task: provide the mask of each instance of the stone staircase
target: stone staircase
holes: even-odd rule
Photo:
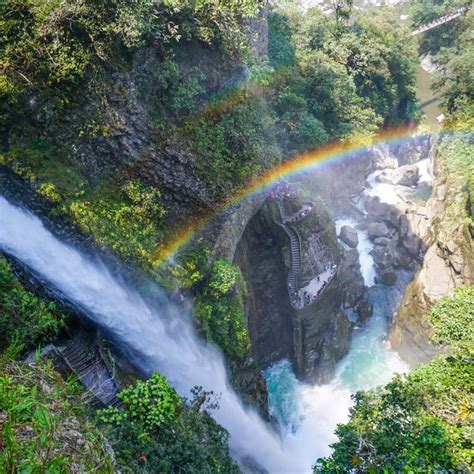
[[[300,307],[299,294],[298,292],[299,288],[299,283],[298,279],[301,268],[301,244],[299,236],[296,231],[289,226],[285,224],[287,218],[284,204],[281,199],[278,199],[278,204],[281,222],[277,222],[284,230],[288,236],[290,241],[291,268],[288,274],[287,284],[291,305],[296,308]]]
[[[300,237],[296,230],[292,228],[289,223],[301,220],[313,209],[313,203],[306,203],[300,211],[290,216],[286,212],[284,204],[284,197],[282,196],[277,200],[280,216],[280,222],[276,223],[282,227],[289,238],[291,263],[287,278],[287,287],[291,304],[293,308],[300,309],[314,301],[324,289],[334,276],[336,272],[335,266],[329,265],[325,271],[321,274],[316,276],[319,283],[319,278],[329,271],[329,277],[327,281],[321,281],[321,288],[316,291],[316,294],[308,294],[306,290],[300,288],[299,276],[301,271],[302,263],[302,253]],[[315,244],[319,252],[323,253],[323,244],[319,236],[315,237]]]
[[[71,340],[64,346],[55,347],[57,353],[71,370],[77,375],[81,383],[90,391],[94,398],[94,404],[98,406],[121,406],[122,402],[116,396],[119,390],[117,385],[101,357],[99,352],[96,348],[75,340]]]

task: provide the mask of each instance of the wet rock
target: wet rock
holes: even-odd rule
[[[367,230],[369,238],[371,239],[375,239],[381,237],[386,237],[390,234],[390,230],[384,222],[373,222],[371,223],[370,223]]]
[[[383,271],[380,274],[380,278],[382,283],[387,286],[394,286],[397,280],[397,275],[393,269],[388,269]]]
[[[364,322],[373,315],[373,306],[368,300],[364,298],[359,301],[355,309],[358,315],[358,323],[362,323]]]
[[[374,239],[374,244],[379,246],[386,247],[391,243],[391,240],[389,238],[385,237],[379,237]]]
[[[395,183],[400,185],[409,186],[413,186],[417,184],[419,179],[419,168],[415,165],[405,165],[395,170],[393,174],[393,178]]]
[[[410,227],[409,221],[407,215],[405,214],[401,214],[398,220],[398,231],[401,238],[405,237],[409,231]]]
[[[392,267],[394,261],[394,257],[393,252],[389,249],[384,247],[376,246],[370,253],[377,267],[382,270]]]
[[[394,265],[397,267],[401,267],[407,270],[414,270],[417,264],[413,257],[407,252],[405,248],[400,246],[396,249],[395,254]]]
[[[402,243],[404,247],[412,257],[417,257],[419,253],[420,249],[420,244],[421,242],[419,238],[414,233],[410,232],[408,232],[404,237],[402,240]]]
[[[372,163],[375,169],[396,169],[399,165],[397,159],[390,154],[390,148],[386,145],[378,145],[373,147],[371,151],[373,156]]]
[[[382,172],[379,176],[376,177],[376,181],[381,183],[390,184],[394,184],[393,179],[391,173],[386,172]]]
[[[342,285],[342,292],[344,296],[343,307],[347,309],[355,307],[357,303],[362,297],[364,293],[365,286],[363,278],[360,273],[359,255],[357,249],[352,249],[344,252],[341,261],[338,271],[338,278]]]
[[[352,248],[356,248],[358,244],[359,240],[358,237],[357,230],[349,226],[343,226],[341,229],[340,233],[339,238],[350,247]]]
[[[398,223],[399,218],[401,211],[395,207],[388,204],[380,201],[379,196],[372,197],[368,196],[365,202],[365,209],[371,219],[381,221],[389,222],[392,226],[396,227]]]

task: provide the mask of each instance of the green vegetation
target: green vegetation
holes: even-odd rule
[[[474,11],[470,6],[471,2],[463,0],[441,0],[434,2],[430,0],[417,0],[410,3],[410,10],[413,26],[416,27],[445,14],[450,13],[460,7],[466,7],[467,11],[460,17],[422,35],[420,48],[423,53],[430,53],[434,63],[438,65],[440,69],[434,82],[434,89],[443,99],[442,105],[449,119],[454,119],[465,129],[472,129],[474,113],[473,97],[474,79],[472,72],[472,66],[474,62],[474,47],[472,41],[472,30],[474,26]]]
[[[124,472],[142,472],[146,473],[165,472],[203,472],[232,473],[238,471],[228,452],[228,433],[209,416],[209,410],[217,408],[217,403],[211,400],[212,395],[199,388],[193,390],[193,400],[181,400],[162,375],[155,373],[145,382],[138,381],[136,385],[125,390],[118,395],[125,405],[124,409],[110,408],[100,411],[100,419],[107,429],[107,436],[111,443],[117,458],[117,463]]]
[[[244,312],[245,283],[238,267],[226,259],[217,259],[213,264],[209,260],[209,249],[188,249],[177,258],[177,264],[171,269],[171,273],[176,282],[177,287],[191,288],[196,295],[195,302],[195,313],[201,324],[203,332],[208,339],[216,343],[228,356],[238,359],[246,358],[250,349],[250,340]]]
[[[32,365],[16,362],[2,356],[0,360],[0,472],[21,472],[30,473],[89,472],[114,473],[112,460],[104,438],[85,415],[88,399],[73,379],[64,381],[48,362],[38,362]]]
[[[0,163],[10,165],[18,173],[28,178],[37,191],[52,203],[52,216],[59,216],[73,223],[86,234],[91,235],[98,244],[112,250],[124,259],[140,264],[144,269],[149,269],[159,240],[162,235],[162,225],[166,212],[161,202],[159,190],[147,186],[139,179],[115,179],[102,182],[94,186],[90,185],[82,175],[79,167],[65,156],[65,150],[55,147],[45,140],[38,140],[26,145],[15,145],[6,153],[0,156]]]
[[[474,359],[472,330],[474,317],[474,287],[458,289],[454,297],[446,297],[437,302],[431,310],[430,319],[434,326],[433,341],[450,344],[453,348],[450,355],[440,356],[407,376],[396,376],[387,386],[366,392],[358,392],[354,397],[355,404],[351,411],[350,422],[338,426],[336,432],[339,439],[333,446],[334,452],[330,458],[319,459],[315,467],[315,472],[345,472],[351,470],[358,472],[375,472],[382,469],[387,472],[409,472],[422,473],[438,469],[468,471],[474,463],[472,432],[474,428],[474,409],[471,396],[474,389]]]
[[[461,7],[469,7],[471,3],[469,0],[415,0],[409,2],[409,11],[413,28],[416,28],[423,24],[426,24],[436,19],[452,12]],[[455,41],[466,28],[462,17],[440,26],[433,30],[423,33],[420,39],[420,51],[423,53],[437,54],[442,48],[451,46],[454,39]]]
[[[126,260],[137,262],[145,269],[149,267],[161,233],[161,225],[166,212],[160,201],[160,194],[158,190],[145,186],[140,180],[131,180],[122,185],[112,183],[100,186],[89,194],[77,199],[71,200],[67,212],[80,229],[94,237],[96,242],[111,249]]]
[[[381,126],[415,117],[414,88],[415,42],[388,8],[369,17],[354,15],[348,23],[352,2],[338,2],[338,14],[331,18],[312,8],[303,14],[287,7],[269,9],[269,57],[253,56],[248,38],[248,19],[257,15],[262,2],[247,1],[175,0],[163,2],[138,2],[131,0],[96,2],[7,0],[0,7],[0,136],[3,145],[0,162],[29,179],[36,191],[51,203],[51,216],[73,224],[97,243],[157,278],[167,288],[189,288],[195,297],[196,315],[207,338],[217,343],[229,356],[240,360],[248,355],[250,343],[244,313],[245,283],[239,273],[226,291],[217,291],[214,285],[222,269],[222,261],[209,261],[209,254],[178,256],[174,268],[156,270],[153,266],[161,245],[183,221],[179,191],[165,195],[140,167],[151,156],[170,146],[183,160],[185,172],[200,179],[206,185],[210,209],[253,178],[291,156],[327,143],[357,135],[372,136]],[[123,128],[122,100],[130,109],[143,109],[147,137],[137,137],[146,144],[136,156],[126,157],[117,137],[128,136],[129,130]],[[202,62],[191,57],[195,50],[204,56]]]
[[[459,287],[452,297],[441,298],[430,310],[429,319],[433,327],[431,336],[433,343],[445,346],[449,353],[438,357],[406,376],[397,376],[384,387],[356,394],[348,423],[339,425],[336,431],[338,438],[332,456],[316,461],[315,472],[411,472],[418,473],[454,470],[470,472],[474,464],[472,434],[474,427],[474,410],[472,399],[474,372],[473,332],[474,322],[474,287]],[[436,217],[434,222],[440,242],[472,238],[473,155],[471,134],[472,110],[472,39],[473,12],[469,11],[465,16],[424,35],[421,42],[421,52],[430,52],[443,70],[435,84],[435,91],[444,98],[443,105],[450,130],[441,133],[435,165],[437,176],[445,181],[447,191],[445,215]],[[453,10],[467,2],[417,0],[410,3],[413,24],[417,26]]]
[[[434,332],[432,338],[436,343],[456,345],[461,344],[474,344],[474,287],[457,287],[453,297],[445,297],[436,302],[431,310],[430,317],[430,321],[434,327]]]
[[[86,75],[88,69],[99,60],[103,61],[116,59],[121,48],[134,49],[147,44],[150,40],[161,41],[165,43],[195,38],[208,43],[219,42],[234,51],[244,44],[239,23],[242,19],[257,14],[259,2],[246,0],[226,2],[202,1],[197,3],[187,0],[168,0],[164,2],[137,2],[133,0],[121,0],[114,2],[84,2],[44,0],[39,2],[31,2],[27,0],[7,0],[1,4],[0,11],[2,35],[0,45],[2,55],[1,94],[10,95],[30,87],[49,87],[67,84]]]
[[[244,358],[250,350],[250,341],[244,313],[244,296],[245,292],[243,278],[238,268],[227,260],[222,259],[216,261],[210,270],[207,281],[204,282],[203,289],[196,300],[195,311],[203,325],[203,329],[207,337],[215,342],[230,356],[238,358]]]
[[[190,146],[196,157],[194,164],[199,173],[205,180],[211,190],[215,190],[215,197],[222,197],[229,194],[239,186],[243,185],[249,178],[256,175],[264,169],[278,163],[281,156],[274,140],[274,124],[267,105],[258,92],[244,89],[215,99],[202,114],[191,120],[185,121],[180,132],[181,138],[184,143],[190,142]]]
[[[155,372],[148,381],[138,381],[135,386],[124,390],[118,395],[125,408],[109,408],[101,410],[96,417],[91,404],[91,395],[82,388],[74,377],[65,380],[53,369],[51,361],[37,359],[33,365],[14,360],[23,354],[24,350],[52,340],[62,326],[63,317],[54,304],[46,302],[25,290],[15,278],[5,260],[0,257],[0,320],[2,339],[0,363],[0,472],[90,472],[113,473],[119,468],[122,472],[216,472],[229,473],[238,471],[229,454],[227,432],[211,418],[209,411],[219,407],[212,394],[197,387],[192,389],[192,400],[182,400],[169,385],[165,377]],[[221,268],[216,274],[214,285],[217,292],[227,291],[233,280],[232,270]]]
[[[57,308],[56,304],[39,299],[32,293],[28,291],[18,282],[5,258],[0,256],[0,348],[4,349],[12,344],[22,347],[34,348],[39,345],[49,342],[56,337],[64,326],[65,315]]]

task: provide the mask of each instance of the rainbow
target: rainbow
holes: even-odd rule
[[[159,267],[178,253],[180,249],[187,245],[208,222],[230,207],[236,205],[253,196],[266,192],[282,178],[294,176],[319,169],[324,166],[340,162],[364,150],[369,146],[384,143],[391,144],[399,142],[412,136],[419,129],[414,126],[405,126],[384,131],[373,137],[362,136],[339,143],[324,146],[287,160],[266,171],[262,174],[251,179],[248,184],[242,187],[224,200],[211,211],[206,212],[198,216],[186,225],[182,227],[174,234],[174,238],[163,245],[157,250],[154,260],[154,268]],[[454,129],[459,130],[458,124]],[[442,133],[446,133],[445,128]]]

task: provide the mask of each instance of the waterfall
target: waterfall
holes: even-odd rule
[[[254,410],[244,406],[229,384],[222,355],[214,346],[206,344],[196,335],[187,315],[169,303],[157,308],[150,307],[136,292],[130,289],[117,277],[112,275],[102,262],[87,257],[72,247],[61,242],[47,230],[39,219],[30,213],[13,205],[0,195],[0,249],[18,259],[71,302],[81,307],[91,320],[108,330],[130,350],[146,372],[157,370],[166,376],[181,396],[188,396],[192,386],[199,385],[220,395],[219,409],[212,413],[217,422],[229,431],[231,452],[243,467],[251,462],[271,472],[302,472],[309,469],[301,460],[283,448],[281,439],[268,427]]]

